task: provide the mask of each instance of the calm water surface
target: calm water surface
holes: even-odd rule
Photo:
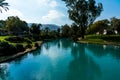
[[[45,42],[41,47],[41,48],[33,52],[31,52],[25,55],[10,62],[2,63],[0,65],[0,80],[120,80],[120,47],[118,46],[97,45],[89,44],[82,44],[73,42],[69,40],[55,40],[53,41]]]

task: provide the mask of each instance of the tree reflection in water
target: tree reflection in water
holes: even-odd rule
[[[109,54],[110,55],[113,57],[114,57],[118,60],[120,60],[120,47],[118,46],[102,45],[104,46],[100,45],[94,45],[90,44],[85,47],[95,55],[98,57],[101,57]]]
[[[101,69],[100,71],[99,65],[97,65],[94,61],[91,56],[87,55],[86,51],[85,50],[86,45],[84,44],[76,44],[74,43],[72,47],[72,48],[71,52],[74,58],[73,59],[70,63],[69,66],[68,76],[67,80],[93,80],[97,79],[95,78],[100,79],[101,75]]]

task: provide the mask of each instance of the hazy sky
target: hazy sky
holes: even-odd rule
[[[68,23],[66,24],[70,24],[71,22],[68,17],[67,11],[67,7],[66,9],[64,2],[60,0],[6,0],[6,2],[8,2],[10,6],[9,7],[10,10],[6,12],[0,13],[0,19],[4,19],[3,20],[7,19],[8,16],[17,16],[21,19],[24,20],[29,23],[36,23],[49,24],[53,24],[62,25]],[[98,20],[107,18],[108,19],[115,16],[119,18],[120,18],[120,0],[97,0],[97,2],[102,2],[104,7],[104,10],[99,18],[96,19]]]

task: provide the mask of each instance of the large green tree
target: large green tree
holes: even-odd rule
[[[106,19],[102,20],[101,20],[94,23],[89,27],[87,29],[87,34],[96,34],[98,31],[101,35],[103,33],[104,29],[109,29],[109,21]]]
[[[0,12],[2,13],[2,9],[1,8],[3,8],[6,12],[9,8],[7,7],[9,6],[7,2],[4,1],[6,0],[0,0]]]
[[[40,28],[42,25],[41,24],[37,24],[33,23],[31,26],[30,31],[33,35],[39,35],[40,33]]]
[[[103,9],[102,3],[98,3],[98,4],[97,6],[95,0],[61,0],[65,2],[67,7],[68,7],[69,18],[75,22],[81,29],[81,35],[83,39],[84,37],[86,28],[93,23],[98,16],[100,16],[101,13]]]
[[[70,37],[70,29],[69,25],[66,24],[62,26],[62,37]]]
[[[112,20],[110,21],[111,23],[111,29],[116,30],[117,30],[120,35],[120,19],[119,19],[115,17],[114,17],[110,19]]]
[[[7,29],[9,33],[13,33],[14,34],[19,33],[28,32],[29,30],[29,28],[26,22],[19,19],[19,17],[15,16],[17,17],[13,16],[12,16],[8,17],[8,19],[6,21],[6,29]]]
[[[30,32],[32,37],[34,41],[39,40],[40,40],[40,36],[41,30],[40,29],[42,25],[41,24],[37,24],[33,23],[30,28]]]

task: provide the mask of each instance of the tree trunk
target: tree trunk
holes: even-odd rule
[[[83,40],[84,38],[85,32],[85,28],[83,27],[81,27],[81,36]]]

